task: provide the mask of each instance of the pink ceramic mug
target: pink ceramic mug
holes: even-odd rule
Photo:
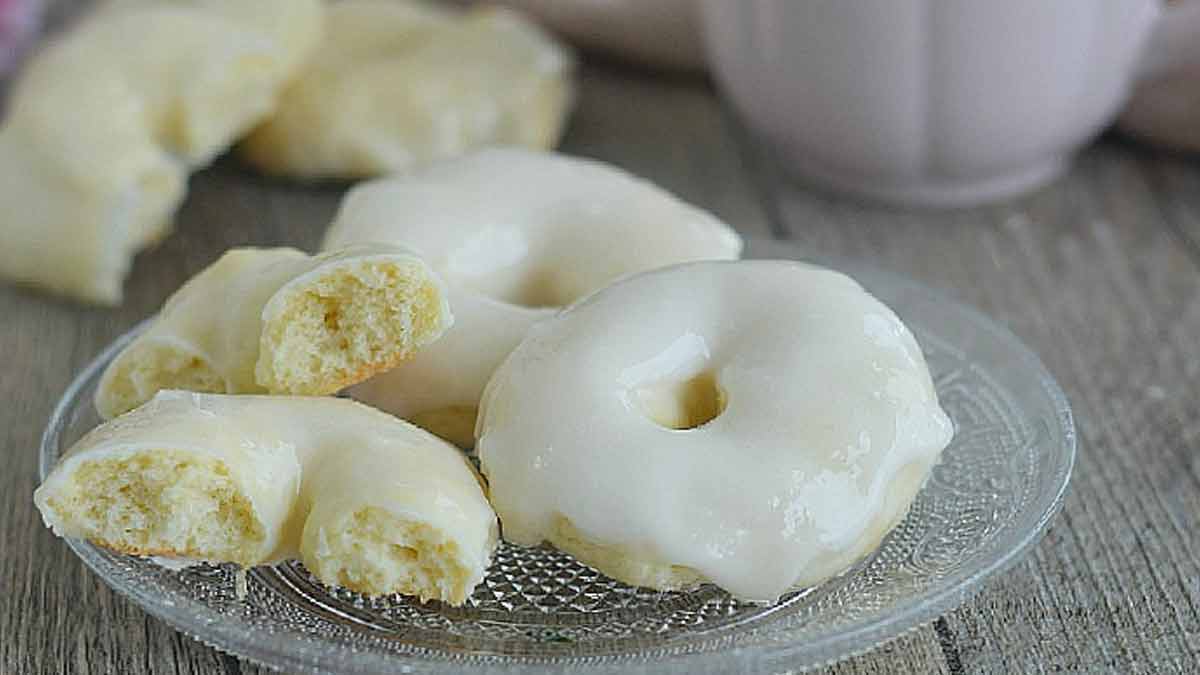
[[[827,187],[885,201],[922,205],[957,206],[997,199],[1040,186],[1063,172],[1073,152],[1113,121],[1136,79],[1189,63],[1200,63],[1200,3],[1168,9],[1155,0],[701,0],[703,25],[711,68],[737,109],[798,175]]]

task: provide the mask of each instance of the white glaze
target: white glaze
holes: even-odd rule
[[[771,261],[694,263],[648,272],[613,284],[552,319],[537,323],[494,375],[481,402],[476,447],[506,539],[531,546],[550,536],[556,516],[565,516],[590,543],[639,551],[653,562],[689,567],[742,599],[769,602],[793,586],[814,584],[838,573],[871,550],[901,517],[952,434],[952,424],[940,408],[919,346],[895,314],[842,274],[794,263]],[[725,410],[709,423],[687,431],[664,428],[645,415],[639,388],[683,381],[705,372],[712,374],[725,400]]]
[[[494,515],[471,468],[456,448],[412,425],[358,403],[331,397],[288,397],[215,395],[165,390],[150,402],[93,430],[69,450],[34,495],[46,523],[62,536],[80,536],[63,528],[62,519],[46,502],[84,461],[106,458],[119,458],[142,452],[174,450],[222,461],[251,503],[266,533],[259,556],[263,563],[298,557],[302,546],[318,546],[323,523],[335,523],[340,515],[365,507],[379,507],[407,520],[423,521],[456,541],[463,560],[482,573],[495,540],[496,526]]]
[[[10,94],[8,114],[0,131],[0,208],[6,215],[1,227],[0,272],[2,276],[95,302],[114,304],[121,299],[121,285],[134,253],[165,235],[185,191],[188,171],[209,161],[269,113],[280,90],[315,45],[320,28],[320,6],[317,0],[193,0],[189,1],[125,0],[107,3],[71,31],[47,44],[32,60]]]
[[[250,161],[272,172],[305,177],[323,176],[354,177],[374,176],[466,153],[474,148],[499,144],[546,149],[557,144],[573,98],[572,81],[575,60],[563,46],[516,12],[486,6],[460,14],[446,6],[406,0],[344,0],[327,6],[325,36],[314,64],[283,94],[278,112],[246,139],[241,148]]]
[[[415,173],[367,183],[352,190],[326,236],[325,249],[365,242],[399,243],[416,250],[447,283],[456,323],[442,338],[401,366],[353,389],[353,395],[402,417],[444,408],[474,408],[492,371],[538,319],[625,274],[688,260],[737,258],[743,245],[735,232],[710,214],[685,203],[652,184],[603,163],[550,153],[494,148]]]
[[[156,347],[201,361],[224,381],[224,393],[239,394],[269,393],[259,376],[262,330],[269,321],[280,315],[291,292],[303,290],[310,282],[343,269],[378,262],[416,270],[416,275],[441,288],[442,283],[420,258],[406,249],[392,245],[352,246],[312,256],[292,248],[232,248],[168,298],[155,321],[110,363],[97,387],[97,410],[107,419],[124,410],[116,410],[116,386],[138,386],[116,380],[129,374],[129,360],[145,358],[148,350]],[[444,289],[440,291],[442,328],[435,333],[443,332],[453,321]]]

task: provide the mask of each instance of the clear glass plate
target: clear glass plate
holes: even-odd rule
[[[920,285],[856,262],[817,260],[848,273],[896,310],[917,336],[926,353],[943,406],[955,422],[957,434],[908,516],[874,555],[850,571],[815,588],[789,594],[769,608],[741,603],[711,585],[688,592],[660,593],[617,583],[553,550],[503,545],[486,578],[463,608],[397,597],[372,600],[322,587],[297,562],[250,572],[241,600],[234,568],[205,566],[176,571],[74,540],[67,543],[107,584],[178,629],[221,650],[293,672],[367,672],[413,670],[428,672],[771,672],[812,667],[866,651],[931,620],[960,604],[988,578],[1011,565],[1038,539],[1061,504],[1074,459],[1075,437],[1069,403],[1039,360],[1008,331],[982,315]],[[91,401],[102,370],[137,328],[111,345],[74,381],[53,414],[43,440],[40,469],[43,478],[62,452],[99,421]],[[801,258],[796,248],[775,242],[751,241],[748,258]]]

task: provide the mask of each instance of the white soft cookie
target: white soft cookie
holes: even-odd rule
[[[33,496],[45,521],[59,536],[84,538],[123,552],[254,566],[297,557],[324,583],[372,595],[404,593],[461,605],[482,578],[497,540],[496,520],[472,468],[458,450],[417,427],[352,401],[326,397],[227,396],[165,390],[145,405],[90,432],[65,454]]]
[[[320,30],[321,7],[316,0],[131,0],[103,5],[75,29],[45,47],[30,64],[11,93],[8,116],[0,132],[0,208],[6,215],[0,226],[0,276],[95,303],[113,304],[121,301],[123,281],[134,253],[163,237],[184,194],[189,171],[207,163],[270,112],[281,89],[315,46]]]
[[[401,243],[414,249],[446,280],[457,323],[443,338],[397,368],[354,388],[351,394],[378,407],[411,420],[460,445],[470,445],[479,397],[492,372],[536,320],[625,274],[688,260],[737,258],[743,244],[734,231],[708,213],[683,202],[653,184],[601,163],[557,154],[493,148],[404,176],[363,184],[350,192],[325,239],[326,249],[367,242]]]
[[[329,394],[393,367],[442,335],[452,322],[444,284],[419,257],[393,245],[353,246],[314,257],[291,248],[233,249],[182,286],[167,301],[154,322],[113,360],[103,375],[96,396],[97,410],[108,419],[142,404],[163,388],[234,394]]]
[[[537,27],[511,10],[484,7],[461,14],[448,8],[405,0],[349,0],[328,5],[326,32],[318,60],[285,92],[277,112],[241,145],[246,159],[268,172],[307,178],[373,176],[456,155],[484,145],[510,145],[546,149],[558,143],[571,102],[573,59],[565,49]]]
[[[682,588],[710,580],[741,599],[768,602],[791,588],[814,585],[839,573],[873,550],[903,517],[952,434],[952,424],[939,405],[920,347],[898,317],[848,277],[828,270],[781,261],[691,262],[617,281],[551,319],[536,324],[491,379],[481,404],[476,447],[505,539],[528,546],[547,541],[601,571],[628,583],[662,589]]]

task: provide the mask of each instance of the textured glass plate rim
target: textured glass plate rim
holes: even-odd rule
[[[732,667],[744,672],[765,671],[770,664],[797,659],[800,671],[839,661],[873,650],[930,622],[958,606],[980,590],[984,581],[1011,567],[1038,542],[1063,503],[1076,457],[1076,431],[1068,399],[1038,357],[1011,331],[980,312],[922,284],[893,273],[850,260],[804,255],[792,243],[751,239],[749,248],[791,254],[777,258],[813,263],[931,298],[1009,347],[1031,377],[1035,377],[1054,406],[1062,437],[1052,478],[1057,489],[1039,502],[1030,504],[1029,511],[1041,510],[1039,519],[1011,549],[978,568],[965,569],[949,575],[950,581],[934,593],[914,595],[892,615],[848,630],[801,643],[741,646],[718,651],[663,655],[653,661],[605,658],[566,665],[496,661],[467,663],[408,656],[344,651],[296,642],[288,636],[268,634],[243,626],[192,598],[176,599],[169,612],[158,593],[143,587],[126,585],[111,578],[105,568],[109,563],[98,548],[83,540],[66,539],[69,548],[105,583],[140,606],[144,610],[192,638],[221,651],[281,670],[316,673],[337,672],[378,672],[388,670],[456,673],[468,668],[481,672],[627,672],[644,668],[654,672],[719,672]],[[80,395],[125,346],[149,325],[150,317],[116,339],[73,380],[54,409],[42,439],[39,461],[39,479],[47,477]],[[795,673],[796,665],[783,667]]]

